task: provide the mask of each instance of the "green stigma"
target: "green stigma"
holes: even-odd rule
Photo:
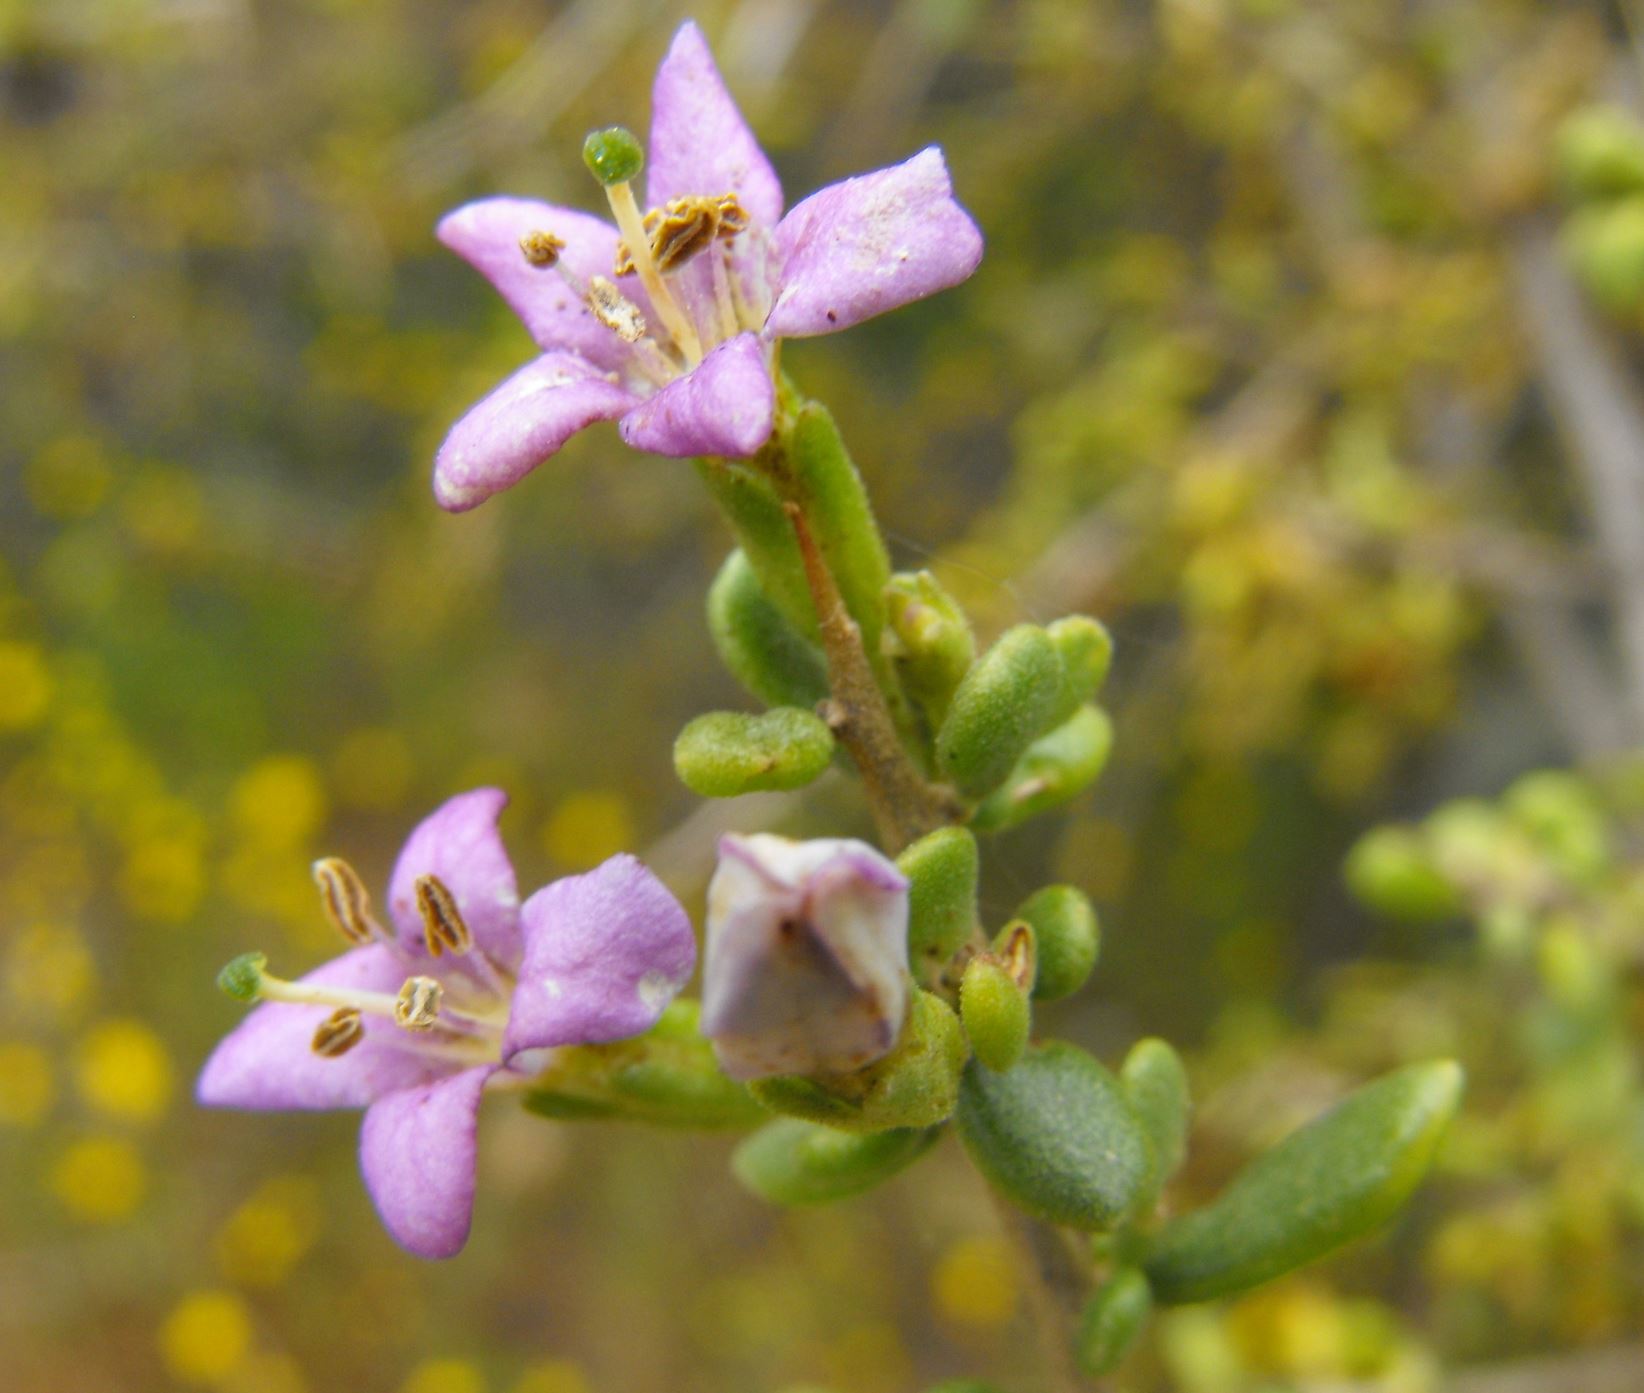
[[[246,1002],[256,1000],[260,994],[260,987],[267,960],[266,954],[258,952],[248,952],[235,957],[222,968],[216,979],[218,988],[235,1000]]]
[[[590,133],[583,146],[583,159],[591,173],[605,186],[627,183],[638,175],[644,164],[644,152],[636,137],[624,127],[612,127]]]

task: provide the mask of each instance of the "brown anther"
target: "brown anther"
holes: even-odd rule
[[[654,228],[647,228],[651,236],[651,258],[660,272],[676,271],[694,256],[711,245],[719,232],[719,200],[710,198],[671,198],[658,217]]]
[[[636,305],[625,297],[608,278],[596,275],[588,281],[588,302],[590,310],[599,321],[626,342],[637,343],[645,334],[646,324],[643,316]]]
[[[370,913],[369,895],[358,875],[348,863],[340,858],[327,857],[314,862],[312,869],[313,877],[320,891],[322,906],[327,917],[344,937],[354,944],[365,944],[382,935],[381,930]]]
[[[717,230],[716,234],[720,240],[730,240],[745,231],[750,223],[749,216],[735,193],[727,193],[720,196],[715,202],[718,218]]]
[[[360,1011],[354,1008],[338,1008],[318,1026],[312,1038],[311,1049],[315,1054],[328,1058],[335,1058],[346,1053],[359,1043],[363,1036],[364,1030]]]
[[[557,263],[566,246],[564,239],[544,230],[535,230],[523,234],[518,241],[520,249],[528,264],[538,268],[551,268]]]
[[[437,1022],[443,996],[443,989],[437,980],[425,976],[414,976],[405,981],[396,998],[393,1018],[402,1028],[414,1031],[431,1030]]]
[[[431,874],[418,877],[414,883],[416,902],[424,926],[425,940],[431,956],[438,958],[446,950],[458,955],[467,953],[473,947],[473,937],[450,890],[438,877]]]
[[[1026,921],[1018,920],[1006,926],[995,945],[995,952],[1002,965],[1018,987],[1025,992],[1032,990],[1036,975],[1036,940],[1032,928]]]

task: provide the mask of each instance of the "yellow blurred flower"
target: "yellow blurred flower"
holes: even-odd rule
[[[989,1234],[961,1238],[942,1253],[931,1279],[933,1301],[940,1315],[957,1324],[993,1329],[1007,1322],[1015,1312],[1019,1295],[1019,1278],[1013,1253],[1003,1238]]]
[[[591,1386],[579,1367],[570,1361],[556,1360],[534,1366],[524,1372],[519,1380],[513,1385],[511,1393],[592,1393]]]
[[[12,641],[0,642],[0,730],[21,730],[37,724],[44,716],[51,701],[53,686],[43,654],[36,646]]]
[[[308,1252],[319,1234],[320,1212],[316,1182],[304,1176],[276,1177],[258,1188],[226,1221],[217,1234],[216,1251],[219,1264],[226,1278],[250,1286],[275,1286],[285,1280],[296,1263]]]
[[[20,1127],[36,1126],[47,1113],[53,1100],[54,1088],[49,1056],[43,1049],[22,1041],[0,1042],[0,1123]]]
[[[158,1341],[163,1361],[174,1376],[184,1381],[196,1383],[219,1383],[229,1376],[246,1360],[251,1348],[252,1332],[249,1312],[241,1299],[228,1291],[204,1290],[188,1294],[176,1305],[159,1328]]]
[[[543,839],[547,851],[557,862],[574,869],[591,868],[619,851],[631,849],[634,832],[626,801],[619,794],[592,790],[569,795],[558,804],[544,828]]]
[[[141,1202],[146,1189],[146,1171],[141,1155],[132,1143],[121,1137],[95,1136],[75,1141],[62,1152],[50,1171],[50,1186],[55,1195],[75,1217],[90,1222],[115,1222],[130,1216]]]
[[[84,1002],[94,984],[93,958],[79,934],[67,926],[38,922],[18,931],[7,949],[4,968],[6,1000],[21,1003],[38,1014],[66,1015]]]
[[[81,1040],[76,1057],[75,1074],[78,1091],[91,1106],[117,1119],[136,1122],[151,1122],[163,1114],[169,1102],[173,1083],[172,1067],[166,1049],[157,1034],[141,1020],[122,1018],[105,1020],[92,1027]]]
[[[470,1362],[450,1359],[425,1360],[414,1368],[401,1386],[400,1393],[484,1393],[485,1381],[480,1371]]]
[[[243,837],[268,848],[292,849],[302,846],[319,831],[327,815],[327,798],[320,774],[311,759],[294,755],[272,755],[257,762],[238,779],[231,793],[230,804],[233,818]]]
[[[70,520],[90,516],[104,500],[113,477],[113,471],[100,443],[88,435],[70,435],[55,439],[39,451],[29,463],[26,478],[26,485],[30,501],[41,514],[57,520]]]
[[[127,855],[119,876],[119,888],[122,901],[138,917],[164,922],[180,922],[190,917],[197,908],[205,890],[205,871],[201,846],[192,836],[153,837],[133,847]]]

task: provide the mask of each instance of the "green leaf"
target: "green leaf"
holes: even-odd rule
[[[1599,199],[1644,190],[1644,129],[1630,113],[1621,107],[1600,105],[1580,108],[1565,119],[1556,133],[1555,159],[1563,181],[1578,197]]]
[[[970,824],[983,831],[1003,830],[1068,803],[1091,785],[1101,774],[1112,748],[1113,732],[1109,717],[1097,707],[1086,706],[1064,723],[1031,744],[1002,786],[982,802],[973,815]]]
[[[754,791],[795,789],[810,783],[827,768],[834,751],[834,737],[826,724],[811,712],[792,707],[778,707],[758,715],[727,712],[706,713],[689,722],[676,740],[673,754],[676,773],[686,786],[703,797],[731,797]]]
[[[1104,626],[1089,616],[1073,615],[1054,621],[1046,630],[1056,647],[1063,666],[1064,679],[1063,694],[1050,725],[1059,725],[1070,718],[1082,706],[1094,700],[1105,681],[1111,664],[1113,645],[1111,637]]]
[[[794,627],[765,593],[746,555],[739,548],[730,553],[709,590],[707,605],[709,628],[716,650],[728,671],[748,690],[767,705],[814,708],[829,692],[825,661],[820,650]]]
[[[1123,1267],[1116,1271],[1088,1302],[1082,1315],[1076,1346],[1076,1360],[1082,1372],[1091,1377],[1101,1377],[1117,1368],[1145,1328],[1153,1309],[1152,1294],[1144,1273],[1133,1267]]]
[[[1144,1265],[1157,1299],[1168,1304],[1199,1301],[1243,1291],[1313,1261],[1380,1226],[1400,1208],[1428,1170],[1441,1137],[1460,1100],[1464,1078],[1459,1064],[1444,1061],[1407,1067],[1366,1086],[1247,1166],[1211,1205],[1170,1222],[1157,1234]]]
[[[1020,1060],[1026,1047],[1031,1024],[1031,1009],[1028,996],[1013,978],[1007,968],[990,954],[977,954],[965,967],[960,986],[960,1017],[975,1056],[987,1068],[996,1072],[1008,1071]]]
[[[1029,746],[1045,730],[1062,699],[1064,673],[1057,647],[1043,628],[1021,624],[1007,631],[971,668],[959,686],[936,739],[936,753],[940,769],[966,797],[981,798],[1005,780]]]
[[[1153,1161],[1150,1145],[1117,1080],[1091,1056],[1067,1042],[1055,1042],[1030,1049],[1010,1073],[995,1073],[975,1062],[965,1070],[955,1122],[964,1145],[976,1166],[998,1190],[1024,1211],[1053,1223],[1094,1230],[1110,1228],[1127,1216],[1152,1183]]]
[[[1412,828],[1386,825],[1372,830],[1358,840],[1347,857],[1345,872],[1350,891],[1365,904],[1392,917],[1419,922],[1449,918],[1461,912],[1463,902],[1452,884],[1439,870],[1423,836]]]
[[[812,639],[817,635],[817,620],[793,525],[770,481],[746,464],[716,458],[697,460],[697,470],[731,525],[740,546],[762,590],[783,617],[803,638]]]
[[[897,858],[897,866],[909,880],[909,920],[908,943],[910,968],[929,985],[969,936],[978,919],[977,893],[979,874],[979,853],[974,835],[966,828],[946,827],[931,833],[906,848]]]
[[[798,1206],[827,1203],[868,1190],[900,1172],[924,1154],[939,1137],[939,1129],[895,1129],[869,1134],[853,1134],[791,1118],[782,1118],[767,1125],[741,1143],[732,1157],[732,1169],[740,1181],[756,1194],[773,1203]]]
[[[884,592],[888,629],[884,642],[908,694],[919,707],[933,731],[940,728],[956,690],[976,658],[975,639],[965,612],[929,571],[895,574]]]
[[[1161,1187],[1184,1161],[1191,1108],[1189,1086],[1184,1064],[1175,1049],[1162,1039],[1146,1038],[1133,1045],[1119,1071],[1126,1097],[1152,1143],[1156,1166],[1156,1183]]]
[[[1097,915],[1086,894],[1072,886],[1052,884],[1037,891],[1018,907],[1013,918],[1024,920],[1034,929],[1037,953],[1037,969],[1033,994],[1036,999],[1046,1001],[1065,997],[1084,985],[1099,957],[1100,937]]]

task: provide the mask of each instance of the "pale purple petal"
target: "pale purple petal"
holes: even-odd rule
[[[366,1186],[390,1235],[409,1252],[424,1258],[448,1258],[461,1249],[469,1233],[475,1189],[477,1115],[483,1087],[496,1066],[482,1065],[425,1085],[392,1093],[370,1106],[364,1118],[360,1139],[360,1159]]]
[[[955,201],[941,152],[932,146],[900,165],[833,184],[799,203],[775,230],[777,298],[764,329],[769,337],[797,337],[832,332],[962,282],[977,268],[983,251],[981,234],[967,213]]]
[[[609,859],[591,872],[555,881],[528,898],[522,912],[525,949],[504,1043],[505,1055],[532,1048],[578,1043],[599,1043],[630,1037],[648,1031],[690,976],[695,962],[695,944],[688,915],[664,885],[634,857],[624,854]]]
[[[332,1012],[332,1007],[266,1002],[253,1007],[239,1026],[220,1042],[202,1070],[196,1086],[197,1100],[204,1105],[251,1109],[326,1109],[364,1107],[389,1092],[425,1083],[450,1071],[449,1063],[419,1054],[412,1038],[384,1017],[364,1016],[364,1038],[342,1056],[327,1058],[314,1053],[310,1045],[317,1026]],[[350,950],[301,979],[303,983],[395,994],[409,973],[403,960],[384,944],[373,944]]]
[[[647,161],[647,196],[650,206],[660,206],[671,198],[691,195],[714,196],[734,191],[753,220],[770,228],[781,217],[783,201],[779,180],[724,84],[704,37],[693,22],[683,24],[656,75],[653,91],[653,113]]]
[[[517,482],[556,451],[574,434],[597,421],[616,419],[633,406],[637,398],[585,360],[568,353],[548,353],[516,372],[466,413],[451,430],[435,457],[434,490],[439,505],[452,512],[466,511]]]
[[[707,455],[746,457],[755,454],[771,435],[775,404],[774,389],[765,348],[756,335],[744,332],[710,352],[698,366],[634,407],[621,421],[619,429],[625,442],[634,448],[672,457]]]
[[[565,241],[560,263],[584,283],[593,275],[612,276],[618,235],[614,226],[592,215],[530,199],[494,196],[459,207],[441,219],[436,231],[439,240],[481,272],[520,318],[541,349],[571,351],[604,369],[619,370],[632,361],[632,349],[610,329],[599,322],[557,269],[532,266],[521,253],[520,238],[531,232],[548,231]],[[644,299],[637,288],[629,298]]]
[[[520,907],[516,878],[496,824],[508,800],[504,791],[483,787],[450,798],[416,827],[401,850],[389,884],[389,910],[398,939],[408,952],[419,955],[426,952],[423,924],[416,902],[415,880],[422,875],[436,875],[451,893],[477,945],[500,966],[511,971],[520,958]]]

